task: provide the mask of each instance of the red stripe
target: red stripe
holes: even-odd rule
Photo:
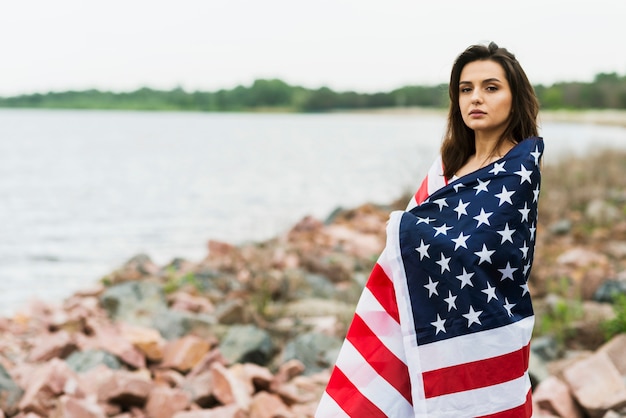
[[[384,345],[358,314],[355,314],[351,325],[348,331],[346,339],[351,342],[357,351],[365,358],[367,362],[374,370],[400,393],[408,402],[412,403],[411,396],[411,389],[407,365],[401,360]]]
[[[338,405],[351,417],[359,417],[386,418],[385,414],[373,403],[360,392],[345,375],[341,370],[335,367],[332,374],[326,390],[329,396],[333,398]]]
[[[494,385],[513,380],[523,376],[528,368],[529,344],[519,350],[499,356],[487,359],[444,368],[423,373],[424,386],[426,398],[430,398]]]
[[[379,264],[375,264],[366,285],[372,294],[385,310],[396,322],[400,323],[398,308],[396,301],[395,291],[392,283]]]
[[[526,398],[525,403],[514,408],[504,411],[488,415],[483,416],[477,418],[530,418],[532,415],[532,397],[530,389]]]
[[[427,175],[422,182],[420,186],[415,195],[415,200],[418,205],[424,201],[429,195],[428,190],[428,175]]]

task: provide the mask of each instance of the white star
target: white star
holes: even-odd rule
[[[483,244],[482,250],[478,252],[473,253],[480,257],[480,259],[478,263],[479,265],[483,262],[485,261],[491,264],[491,255],[496,251],[494,250],[489,250],[487,249],[485,244]]]
[[[530,210],[528,207],[526,201],[523,209],[518,209],[522,216],[522,221],[526,221],[527,222],[529,221],[528,217],[530,212]]]
[[[522,163],[520,171],[517,171],[514,173],[520,176],[520,184],[522,184],[526,181],[528,181],[531,185],[532,183],[530,177],[532,173],[532,171],[527,170],[523,164]]]
[[[446,331],[444,326],[445,324],[445,320],[440,318],[440,316],[441,315],[437,314],[437,320],[433,322],[429,323],[432,325],[436,327],[436,336],[441,330],[444,334]]]
[[[441,211],[445,205],[446,208],[448,205],[445,198],[441,198],[439,199],[432,201],[439,206],[439,210]]]
[[[458,203],[458,205],[454,210],[458,215],[458,219],[460,219],[461,215],[468,215],[466,210],[467,206],[469,206],[470,203],[465,203],[460,199]]]
[[[448,227],[447,224],[443,224],[442,226],[438,227],[434,227],[434,228],[436,232],[434,236],[435,237],[439,235],[440,234],[448,236],[447,235],[447,231],[451,229],[453,229],[453,227]]]
[[[539,159],[541,156],[541,152],[539,152],[538,147],[539,146],[536,146],[535,151],[530,153],[534,158],[535,160],[535,164],[538,165],[539,165]]]
[[[522,297],[525,296],[526,293],[529,293],[529,289],[527,283],[524,284],[519,286],[522,288]]]
[[[477,180],[479,184],[473,188],[476,190],[476,195],[477,195],[482,191],[488,192],[488,188],[487,187],[490,182],[490,180],[484,182],[479,179],[477,179]]]
[[[490,225],[488,218],[493,214],[493,212],[485,213],[484,208],[481,208],[481,210],[480,214],[472,218],[478,221],[478,223],[476,227],[477,228],[482,224]]]
[[[481,291],[487,295],[487,303],[489,303],[491,299],[495,299],[498,300],[498,298],[496,295],[496,288],[491,286],[489,282],[487,282],[487,288]]]
[[[460,247],[468,248],[466,242],[470,235],[464,235],[462,231],[457,238],[455,238],[451,239],[451,241],[455,242],[455,248],[453,249],[457,250]]]
[[[459,275],[455,277],[460,280],[460,289],[464,288],[465,285],[469,285],[473,288],[473,283],[471,282],[471,278],[474,274],[473,272],[471,273],[466,272],[465,268],[463,266],[463,274]]]
[[[507,264],[505,268],[503,269],[498,269],[502,274],[502,276],[501,280],[505,280],[505,279],[509,278],[514,281],[513,274],[519,268],[512,268],[509,261]]]
[[[448,304],[448,312],[450,312],[452,308],[457,309],[456,306],[455,301],[457,297],[458,296],[453,296],[451,293],[451,291],[449,291],[449,296],[443,300]]]
[[[441,266],[441,273],[443,274],[444,271],[450,271],[449,264],[451,257],[445,258],[442,252],[441,255],[441,259],[438,261],[435,262]]]
[[[514,230],[509,229],[508,223],[505,224],[505,229],[496,232],[502,236],[501,244],[502,244],[507,241],[509,241],[513,244],[512,234],[516,231]]]
[[[496,175],[500,172],[506,172],[506,170],[504,168],[505,162],[500,162],[502,163],[496,162],[495,164],[494,162],[494,167],[488,172]]]
[[[429,299],[433,294],[438,295],[437,286],[439,282],[433,282],[430,276],[429,279],[429,283],[426,285],[423,286],[429,290]]]
[[[499,207],[500,206],[505,202],[512,204],[511,197],[515,192],[516,191],[508,191],[504,185],[502,187],[502,192],[494,195],[500,199],[499,203]]]
[[[530,260],[528,263],[524,265],[523,272],[524,277],[526,277],[527,276],[531,266]]]
[[[531,233],[530,240],[533,241],[534,241],[535,238],[536,224],[533,223],[533,226],[529,228],[529,229]]]
[[[537,185],[533,192],[534,197],[533,198],[533,202],[537,202],[539,197],[540,191],[539,185]]]
[[[429,253],[428,255],[428,250],[430,246],[430,244],[425,244],[422,238],[420,245],[420,247],[417,247],[416,250],[417,251],[420,253],[420,259],[421,261],[424,257],[429,258],[430,258]]]
[[[506,309],[509,316],[509,317],[513,316],[511,310],[515,305],[516,304],[509,303],[507,298],[505,298],[505,304],[502,306]]]
[[[433,221],[435,220],[428,217],[424,218],[420,217],[418,217],[418,220],[416,224],[417,225],[421,223],[425,223],[428,224]]]
[[[520,251],[523,253],[523,257],[525,260],[528,256],[528,252],[529,248],[527,245],[525,239],[523,245],[520,249],[519,247]]]
[[[474,311],[473,307],[470,305],[469,313],[461,315],[464,317],[468,320],[468,328],[474,323],[479,323],[477,324],[482,325],[479,319],[480,314],[484,311]]]
[[[457,191],[462,187],[467,187],[464,184],[460,183],[453,186],[453,187],[455,190],[455,192],[459,192]]]

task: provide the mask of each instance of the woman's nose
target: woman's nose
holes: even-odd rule
[[[482,97],[479,90],[477,89],[473,90],[471,100],[472,104],[479,103],[482,101]]]

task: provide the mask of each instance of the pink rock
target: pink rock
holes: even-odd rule
[[[617,335],[603,345],[598,349],[598,352],[606,353],[613,363],[621,376],[626,375],[626,356],[623,354],[626,353],[626,334],[622,333]]]
[[[222,404],[226,405],[234,403],[246,411],[251,403],[251,395],[250,384],[239,379],[228,369],[218,363],[213,363],[211,367],[213,385],[213,394]]]
[[[225,366],[228,362],[223,356],[219,348],[214,348],[214,349],[205,354],[201,360],[192,368],[188,375],[194,375],[202,373],[210,370],[211,363],[218,362],[220,363]]]
[[[87,399],[78,399],[67,395],[63,395],[57,400],[56,408],[50,416],[50,418],[106,418],[106,415],[102,408],[96,403]]]
[[[125,406],[142,406],[144,405],[153,386],[153,382],[151,381],[150,374],[147,370],[136,372],[131,372],[123,370],[118,370],[113,372],[109,379],[101,384],[98,390],[98,400],[109,402]]]
[[[247,412],[238,406],[234,404],[210,409],[205,409],[193,411],[189,411],[179,412],[175,414],[172,418],[249,418]]]
[[[32,348],[28,357],[28,360],[32,362],[42,362],[47,361],[53,358],[64,358],[77,349],[76,345],[68,332],[62,330],[54,333],[45,334],[37,338]]]
[[[282,418],[293,417],[293,415],[288,408],[277,395],[271,394],[267,392],[258,392],[253,398],[249,410],[249,418]]]
[[[148,359],[155,362],[163,360],[163,352],[165,345],[165,341],[161,335],[157,330],[150,328],[136,326],[132,326],[127,324],[122,324],[120,327],[122,337],[126,339]]]
[[[557,416],[572,418],[583,418],[583,413],[575,402],[568,386],[561,380],[554,376],[549,376],[538,385],[533,394],[533,400],[540,409],[550,412]]]
[[[177,412],[185,410],[190,403],[190,396],[182,390],[172,388],[165,386],[156,386],[151,391],[149,395],[145,409],[147,415],[151,418],[170,418]]]
[[[272,388],[274,389],[278,388],[282,384],[287,382],[296,376],[304,372],[305,366],[301,361],[296,359],[292,359],[280,365],[278,370],[272,381]]]
[[[177,371],[170,369],[154,369],[153,372],[153,380],[156,385],[165,385],[171,387],[180,387],[184,384],[185,380],[185,376]]]
[[[102,349],[116,356],[125,363],[136,369],[142,369],[146,367],[146,361],[144,355],[129,341],[122,335],[119,327],[109,323],[95,320],[91,318],[87,320],[87,325],[94,337],[86,337],[78,340],[79,345],[83,350],[88,349]]]
[[[170,303],[170,308],[175,310],[199,313],[212,313],[215,311],[215,307],[207,298],[193,295],[187,292],[179,291],[169,296],[168,299]]]
[[[241,366],[245,374],[250,380],[256,390],[269,390],[274,377],[268,368],[260,366],[256,364],[252,363],[246,363]]]
[[[54,407],[55,399],[63,393],[66,385],[70,380],[76,382],[77,378],[76,374],[71,370],[63,360],[54,358],[49,362],[44,364],[36,370],[34,375],[30,380],[28,387],[25,388],[25,392],[19,404],[19,409],[26,413],[31,412],[46,416],[50,410]]]
[[[208,353],[211,345],[205,340],[199,337],[192,335],[187,335],[166,345],[164,350],[163,367],[167,367],[175,369],[182,372],[187,372],[203,359],[204,355]]]
[[[618,409],[626,404],[626,386],[617,370],[606,353],[596,353],[575,363],[563,371],[563,377],[579,403],[592,418],[600,417],[610,409]]]
[[[214,402],[213,391],[213,379],[211,370],[208,370],[202,373],[193,375],[188,375],[185,380],[180,386],[184,390],[189,394],[193,402],[201,406],[207,406]]]

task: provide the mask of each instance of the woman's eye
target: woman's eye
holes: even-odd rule
[[[495,86],[488,86],[486,89],[489,91],[496,91],[499,89]]]
[[[460,89],[461,94],[462,93],[466,93],[471,91],[471,88],[467,87],[464,87]]]

